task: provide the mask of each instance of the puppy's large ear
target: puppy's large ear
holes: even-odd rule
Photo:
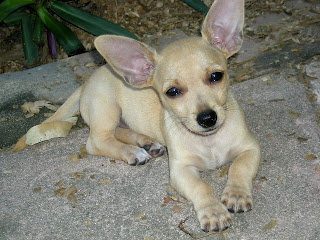
[[[138,41],[129,38],[117,36],[107,35],[103,35],[96,38],[94,42],[96,48],[99,52],[119,75],[123,77],[127,83],[133,86],[138,87],[143,87],[150,86],[155,66],[156,51],[150,47]]]
[[[244,21],[244,0],[215,0],[208,13],[204,21],[202,28],[202,37],[206,39],[211,44],[215,46],[221,50],[227,58],[231,56],[238,51],[241,47],[243,39],[243,32],[242,32]]]

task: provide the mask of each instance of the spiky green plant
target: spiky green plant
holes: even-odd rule
[[[30,64],[38,60],[38,48],[37,44],[43,43],[43,36],[46,31],[48,35],[48,45],[52,54],[54,51],[55,38],[67,54],[71,55],[84,48],[82,44],[74,32],[67,26],[55,18],[54,14],[82,29],[94,35],[110,34],[121,35],[137,39],[137,38],[134,34],[122,27],[107,20],[67,4],[62,0],[4,0],[0,5],[0,21],[5,23],[9,26],[19,24],[21,24],[25,57]],[[47,31],[43,30],[47,27]]]

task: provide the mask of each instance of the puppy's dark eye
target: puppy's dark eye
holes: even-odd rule
[[[211,73],[209,81],[210,81],[210,83],[218,82],[218,81],[222,80],[223,76],[223,72],[215,72]]]
[[[181,94],[182,93],[181,90],[177,89],[179,88],[173,87],[171,88],[170,89],[166,91],[166,95],[169,97],[173,97],[172,98],[177,96]]]

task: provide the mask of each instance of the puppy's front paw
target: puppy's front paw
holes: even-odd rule
[[[165,147],[163,147],[160,143],[155,142],[148,144],[147,144],[142,147],[153,157],[158,157],[163,155],[165,151]]]
[[[231,216],[230,214],[224,205],[220,203],[216,203],[205,207],[197,211],[197,214],[202,230],[206,232],[213,231],[218,231],[223,230],[231,226]]]
[[[146,150],[142,148],[138,148],[132,155],[128,161],[128,164],[135,166],[138,165],[142,165],[148,162],[152,157],[148,154]]]
[[[233,213],[233,212],[238,213],[249,211],[252,209],[253,204],[252,199],[251,192],[243,188],[236,186],[227,186],[224,191],[221,199],[222,203],[226,206],[229,211]]]

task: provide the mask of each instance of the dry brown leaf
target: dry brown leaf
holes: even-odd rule
[[[77,189],[75,185],[72,185],[67,188],[66,189],[63,195],[66,196],[71,195],[69,194],[73,194],[77,192]]]
[[[279,176],[277,179],[277,181],[283,181],[283,176]]]
[[[68,157],[69,160],[74,163],[79,163],[80,161],[80,155],[78,154],[70,154]]]
[[[26,120],[27,119],[32,117],[36,114],[32,113],[27,113],[25,116]]]
[[[314,155],[315,154],[310,153],[309,153],[305,155],[305,158],[308,160],[314,160],[318,158]]]
[[[308,138],[298,137],[297,136],[297,140],[300,142],[305,142],[309,140]]]
[[[90,226],[91,224],[91,222],[89,221],[85,221],[82,223],[86,226]]]
[[[103,184],[110,183],[110,180],[106,179],[104,180],[99,181]]]
[[[224,166],[221,172],[220,171],[219,177],[223,177],[227,175],[228,175],[229,167],[225,166],[225,168]]]
[[[317,164],[315,167],[315,171],[320,171],[320,164]]]
[[[86,145],[84,143],[80,148],[80,153],[82,158],[83,158],[87,157],[88,153],[86,149]]]
[[[47,104],[45,107],[50,110],[57,111],[58,110],[60,106],[59,105],[55,105]]]
[[[86,175],[82,172],[74,172],[72,175],[74,176],[76,180],[80,180],[84,178],[85,176]]]
[[[66,190],[67,189],[63,187],[61,188],[60,188],[54,191],[57,196],[63,196]]]
[[[267,178],[263,176],[262,177],[261,176],[259,180],[262,182],[267,181]]]
[[[134,215],[135,220],[136,219],[139,219],[145,216],[145,213],[143,212],[141,212]]]
[[[41,191],[41,187],[36,187],[38,188],[34,188],[33,191],[36,192],[40,192]]]
[[[261,229],[264,231],[269,230],[274,228],[277,224],[278,223],[274,220],[271,220],[271,221]]]
[[[173,211],[177,213],[180,213],[181,212],[181,208],[179,206],[175,205],[173,207]]]
[[[77,199],[75,195],[73,194],[69,194],[68,196],[67,194],[67,199],[73,202],[73,203],[77,203]]]
[[[65,181],[61,180],[54,185],[58,187],[59,187],[63,185],[65,183],[63,182]]]
[[[291,110],[288,110],[288,112],[290,116],[290,117],[295,119],[299,117],[300,117],[301,114],[299,113],[297,113]]]
[[[53,107],[53,105],[51,105],[49,101],[43,100],[38,100],[40,101],[30,102],[25,102],[21,107],[21,111],[22,109],[23,113],[27,113],[37,114],[39,113],[41,108],[44,107],[50,108],[49,109]]]

